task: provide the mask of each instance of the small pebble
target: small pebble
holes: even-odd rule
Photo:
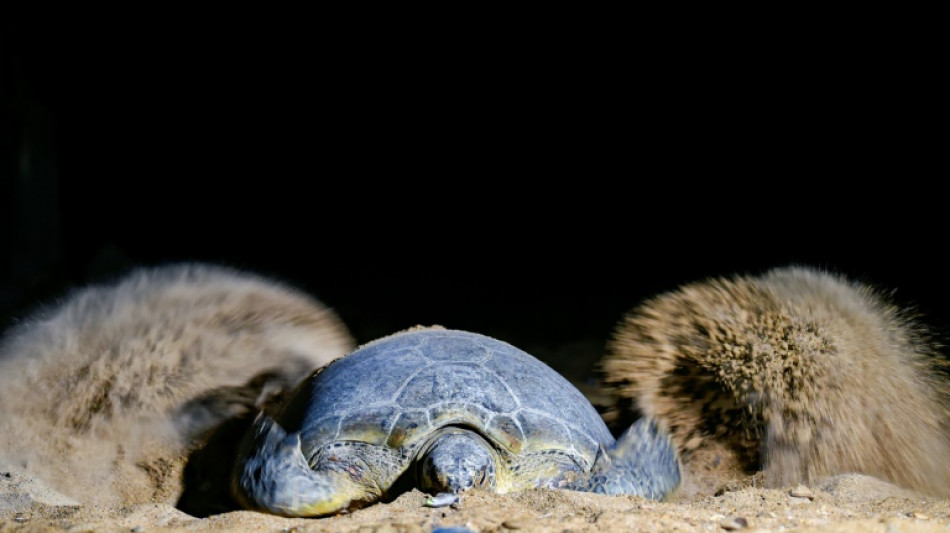
[[[791,490],[789,494],[793,497],[813,499],[814,495],[812,491],[807,487],[800,485]]]
[[[515,530],[522,529],[523,527],[522,523],[516,520],[507,520],[502,522],[501,526],[507,529]]]
[[[132,527],[130,530],[131,533],[140,533],[145,531],[145,528],[141,526],[134,526],[136,527]]]
[[[458,494],[448,493],[441,493],[433,497],[428,498],[425,502],[425,506],[430,507],[443,507],[451,505],[457,508],[460,507],[460,498]]]
[[[731,531],[742,529],[748,527],[748,522],[745,518],[741,517],[733,517],[729,516],[731,517],[727,517],[720,522],[720,526],[724,529]]]
[[[930,518],[930,516],[926,514],[918,512],[911,512],[907,515],[912,518],[916,518],[924,520],[926,520]]]

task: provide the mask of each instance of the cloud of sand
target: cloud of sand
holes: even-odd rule
[[[144,502],[173,502],[181,490],[181,474],[187,450],[199,444],[202,436],[221,421],[259,408],[269,395],[292,386],[314,369],[350,351],[355,343],[346,328],[331,310],[309,296],[284,285],[249,274],[207,265],[178,265],[164,268],[139,270],[114,283],[87,287],[71,294],[58,305],[48,307],[7,333],[0,344],[0,467],[38,477],[61,492],[80,501],[95,504],[124,504]]]

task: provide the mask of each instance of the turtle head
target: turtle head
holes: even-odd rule
[[[423,446],[418,465],[419,484],[423,490],[433,493],[451,492],[456,493],[473,488],[479,488],[491,491],[495,489],[496,473],[496,454],[491,445],[474,431],[453,427],[439,433],[432,438],[427,446]]]

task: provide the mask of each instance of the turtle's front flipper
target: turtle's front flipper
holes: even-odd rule
[[[577,480],[568,488],[611,495],[627,494],[637,495],[656,500],[663,500],[679,486],[681,478],[680,462],[674,445],[666,431],[654,419],[642,418],[624,432],[613,447],[599,453],[591,470],[590,478]]]
[[[289,434],[272,419],[262,414],[253,427],[245,453],[236,464],[233,482],[233,490],[238,500],[246,507],[286,516],[321,516],[335,513],[363,503],[375,501],[379,496],[372,483],[361,483],[360,469],[311,469],[301,450],[300,436],[296,433]]]

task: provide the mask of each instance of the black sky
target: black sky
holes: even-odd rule
[[[729,62],[694,51],[663,58],[638,48],[619,50],[601,42],[557,42],[508,50],[454,49],[408,35],[357,33],[330,36],[303,20],[274,24],[248,17],[238,23],[207,18],[186,23],[176,18],[74,24],[67,20],[9,19],[4,23],[2,76],[3,150],[3,315],[9,321],[74,284],[111,276],[133,266],[189,260],[217,262],[258,271],[298,285],[336,309],[361,341],[421,322],[475,330],[544,351],[577,341],[603,342],[623,313],[650,295],[710,276],[749,273],[793,263],[825,267],[896,291],[897,301],[918,306],[940,327],[950,320],[945,279],[945,208],[939,180],[946,176],[945,148],[919,126],[928,111],[928,81],[910,76],[889,89],[866,82],[872,74],[855,67],[845,74],[831,65],[750,61]]]

